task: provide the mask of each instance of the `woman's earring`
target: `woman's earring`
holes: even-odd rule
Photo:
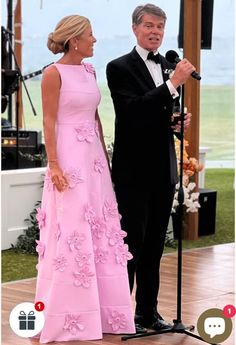
[[[77,50],[78,49],[77,46],[73,49]]]

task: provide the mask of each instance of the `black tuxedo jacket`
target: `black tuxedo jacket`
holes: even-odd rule
[[[108,63],[107,68],[107,76],[108,84],[113,102],[116,116],[115,123],[115,132],[114,147],[112,163],[112,178],[114,183],[134,183],[145,184],[165,181],[174,185],[178,181],[177,172],[177,166],[173,135],[173,131],[171,128],[171,118],[174,101],[165,82],[170,77],[167,71],[176,67],[167,61],[163,56],[160,56],[164,82],[161,86],[156,87],[154,82],[144,62],[137,52],[135,47],[130,53]]]

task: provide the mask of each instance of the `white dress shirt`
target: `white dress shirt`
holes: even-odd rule
[[[140,46],[138,44],[136,47],[137,54],[138,53],[143,60],[147,67],[151,75],[156,86],[157,87],[164,83],[163,77],[161,64],[157,64],[153,61],[152,60],[148,60],[147,58],[149,51],[148,51]],[[179,96],[179,94],[169,79],[168,81],[167,79],[166,84],[173,99],[174,99]],[[153,54],[155,55],[158,53],[157,52]]]

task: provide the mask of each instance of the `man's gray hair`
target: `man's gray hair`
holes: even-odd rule
[[[137,6],[134,11],[132,15],[132,23],[137,25],[141,23],[143,15],[147,14],[160,17],[164,19],[166,22],[167,17],[164,11],[159,7],[153,4],[149,4],[148,2],[148,4]]]

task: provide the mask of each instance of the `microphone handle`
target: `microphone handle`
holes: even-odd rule
[[[197,80],[201,80],[201,76],[195,71],[194,70],[191,74],[192,77]],[[176,63],[180,62],[182,60],[178,57],[176,57],[175,60]]]
[[[194,70],[191,74],[191,75],[194,79],[201,80],[201,76],[195,71]]]

